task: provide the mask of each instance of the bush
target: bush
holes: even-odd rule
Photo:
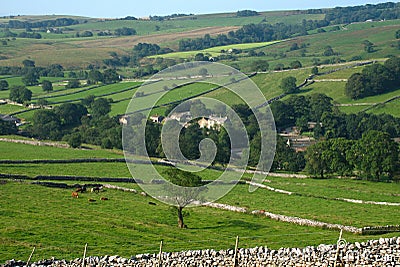
[[[106,149],[112,149],[113,147],[111,140],[109,138],[105,138],[102,140],[101,147],[101,148]]]
[[[0,80],[0,90],[7,90],[9,89],[9,85],[7,81],[5,80]]]
[[[80,81],[76,79],[72,79],[71,81],[70,79],[65,87],[67,89],[79,88],[80,86]]]
[[[290,76],[288,77],[283,78],[281,82],[280,87],[284,92],[284,93],[288,94],[295,93],[298,89],[296,84],[297,80],[295,77]]]
[[[72,134],[67,137],[67,141],[69,145],[73,148],[77,148],[81,146],[82,142],[82,138],[80,133],[74,133]]]

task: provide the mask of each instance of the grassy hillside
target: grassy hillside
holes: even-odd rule
[[[26,260],[33,246],[37,247],[34,256],[34,260],[53,257],[72,259],[81,255],[84,244],[89,243],[88,255],[116,254],[127,257],[140,253],[156,253],[161,238],[164,242],[164,251],[171,251],[207,248],[221,249],[233,247],[236,235],[240,236],[240,247],[249,247],[265,245],[272,248],[313,245],[321,243],[335,243],[338,235],[337,231],[301,226],[275,221],[262,217],[208,208],[191,208],[186,210],[191,214],[185,217],[190,229],[181,230],[176,227],[176,217],[169,207],[150,198],[135,194],[116,191],[108,189],[99,195],[90,193],[84,194],[78,199],[71,199],[71,189],[58,189],[42,187],[25,182],[1,182],[0,189],[2,196],[0,200],[0,213],[2,217],[0,240],[3,245],[0,255],[0,263],[17,256]],[[269,177],[269,186],[302,194],[290,196],[261,189],[249,194],[247,185],[239,185],[219,202],[244,207],[250,210],[262,209],[280,214],[356,226],[396,224],[400,219],[397,207],[389,207],[361,204],[354,204],[321,198],[334,198],[338,197],[380,201],[399,202],[399,185],[383,183],[379,184],[364,181],[327,179],[322,180]],[[109,177],[130,177],[126,165],[121,163],[89,163],[85,164],[0,164],[0,173],[10,173],[30,175],[75,175]],[[32,146],[0,142],[1,151],[10,151],[1,158],[15,159],[37,159],[46,158],[50,154],[59,159],[94,157],[120,157],[120,155],[107,151],[99,150],[82,150]],[[344,233],[344,238],[350,242],[367,240],[374,237]],[[209,170],[200,174],[207,179],[213,179],[219,176],[221,172]],[[135,184],[118,184],[118,185],[141,190]],[[97,199],[96,203],[88,203],[87,198]],[[101,202],[99,197],[108,197],[109,201]],[[156,202],[157,206],[149,206],[148,201]],[[25,151],[24,157],[21,158],[21,150]],[[74,181],[65,183],[73,184],[78,182]],[[394,236],[388,234],[382,237]]]
[[[22,61],[28,57],[36,61],[37,65],[44,66],[62,62],[63,66],[68,67],[74,66],[85,67],[90,64],[101,64],[103,59],[110,58],[109,53],[114,52],[122,54],[127,53],[136,44],[140,42],[167,44],[173,48],[177,48],[178,41],[183,38],[190,38],[201,37],[206,34],[215,35],[228,32],[249,23],[259,23],[265,19],[270,23],[276,23],[280,22],[292,24],[301,23],[303,19],[322,19],[325,15],[309,15],[296,12],[284,11],[286,12],[266,12],[259,16],[251,17],[238,17],[231,13],[224,14],[198,15],[163,21],[140,20],[136,21],[120,20],[107,20],[83,18],[78,18],[88,22],[63,28],[64,34],[43,33],[43,39],[39,40],[25,39],[10,40],[7,45],[2,47],[0,55],[6,58],[0,61],[0,66],[20,65]],[[137,36],[123,37],[98,37],[97,33],[101,31],[112,31],[124,27],[135,28],[138,34]],[[75,38],[76,32],[92,31],[95,36],[88,38]],[[35,20],[35,17],[22,17],[16,19],[21,20]],[[49,19],[55,19],[56,17],[40,17],[36,20]],[[0,23],[8,21],[4,18]],[[22,31],[11,29],[16,32]]]

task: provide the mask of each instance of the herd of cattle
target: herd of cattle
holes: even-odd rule
[[[83,193],[87,192],[87,190],[86,186],[82,186],[84,187],[79,187],[72,192],[71,194],[72,198],[79,198],[79,193]],[[98,193],[103,190],[102,186],[95,186],[90,189],[90,192],[94,193]],[[88,201],[91,202],[96,202],[96,200],[92,198],[88,198]],[[105,201],[109,200],[109,199],[105,197],[101,197],[100,200]]]

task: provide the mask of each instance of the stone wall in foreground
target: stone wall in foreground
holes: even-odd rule
[[[400,267],[400,237],[382,238],[360,243],[348,244],[345,242],[339,242],[339,251],[336,245],[320,245],[317,247],[307,247],[302,249],[296,248],[284,248],[277,250],[272,250],[264,247],[260,247],[238,250],[238,266],[291,266],[295,267],[322,266],[333,266],[337,258],[337,266],[355,267],[368,266],[372,267],[385,266],[391,266]],[[235,250],[196,250],[194,251],[188,251],[169,253],[162,253],[162,265],[159,265],[159,255],[155,254],[145,254],[137,255],[129,259],[116,256],[88,257],[84,259],[87,267],[102,266],[135,267],[155,267],[159,266],[168,267],[176,266],[182,267],[203,266],[201,267],[234,266]],[[83,259],[76,259],[71,261],[50,259],[30,264],[31,267],[48,266],[82,267]],[[11,260],[6,263],[4,267],[25,266],[26,263],[19,261]]]

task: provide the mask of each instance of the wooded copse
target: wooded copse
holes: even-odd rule
[[[392,57],[383,63],[385,64],[376,63],[372,65],[365,67],[361,73],[356,73],[351,76],[346,84],[345,92],[347,96],[353,99],[358,99],[363,98],[369,96],[377,95],[389,92],[396,89],[400,88],[400,57]]]

